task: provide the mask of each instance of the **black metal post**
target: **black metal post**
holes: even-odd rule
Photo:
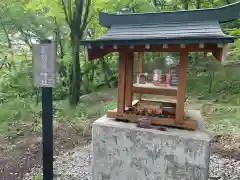
[[[53,127],[52,102],[52,87],[42,87],[42,126],[43,140],[42,138],[43,146],[43,180],[53,180]]]

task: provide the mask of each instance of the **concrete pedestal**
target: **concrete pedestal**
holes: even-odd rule
[[[162,131],[150,129],[145,129],[137,128],[135,123],[131,123],[117,122],[104,116],[93,123],[93,159],[92,180],[208,180],[208,170],[210,151],[210,147],[209,142],[211,138],[207,133],[201,130],[193,131],[180,130],[171,128],[168,128],[167,131]],[[190,114],[194,115],[199,112],[191,111]]]

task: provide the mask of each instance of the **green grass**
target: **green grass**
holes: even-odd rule
[[[80,102],[76,108],[70,107],[67,100],[54,102],[54,121],[57,122],[62,121],[66,121],[70,122],[76,126],[82,126],[90,119],[99,117],[105,114],[108,109],[112,109],[116,108],[116,101],[117,93],[116,89],[105,89],[98,92],[89,94],[81,97]],[[6,136],[14,136],[25,130],[25,129],[34,128],[34,130],[41,130],[41,104],[36,105],[35,99],[27,99],[16,98],[7,101],[0,105],[0,134]]]
[[[30,123],[34,123],[36,119],[39,119],[40,115],[40,106],[35,105],[30,99],[25,99],[15,98],[17,99],[12,99],[7,102],[0,104],[1,113],[0,114],[0,134],[14,135],[15,134],[19,133],[26,125]]]
[[[231,104],[229,101],[228,104],[219,103],[217,104],[206,104],[203,109],[204,114],[206,114],[207,120],[207,125],[208,129],[212,131],[215,134],[240,134],[240,106],[232,105]]]
[[[233,95],[223,96],[216,98],[216,94],[210,94],[206,93],[208,94],[204,94],[204,100],[195,100],[197,101],[192,103],[195,104],[203,103],[203,107],[202,110],[204,114],[208,114],[206,116],[206,125],[209,130],[215,134],[239,134],[240,132],[240,95]],[[114,90],[110,89],[109,92],[102,91],[101,93],[108,93],[112,95],[112,96],[116,98],[110,103],[106,104],[106,109],[113,109],[117,106],[116,105],[117,90]],[[145,94],[145,98],[161,98],[160,96],[146,95]],[[213,101],[211,100],[217,100],[215,99],[219,100],[217,102],[211,103],[209,103]],[[199,105],[195,107],[200,107]]]
[[[42,180],[43,179],[43,175],[41,174],[39,175],[34,176],[33,175],[32,180]]]
[[[103,89],[99,91],[81,97],[80,102],[76,108],[70,107],[67,100],[54,102],[54,122],[58,122],[65,121],[70,122],[73,126],[80,127],[84,126],[89,120],[97,118],[104,115],[107,110],[116,108],[117,104],[117,89]],[[41,131],[41,104],[37,105],[36,106],[35,99],[25,99],[15,98],[17,99],[12,99],[7,102],[0,104],[1,113],[0,114],[0,134],[7,136],[13,136],[18,134],[26,129],[30,127],[37,131]],[[204,114],[206,114],[207,120],[207,127],[215,133],[240,133],[240,103],[239,96],[233,95],[222,98],[219,98],[219,101],[215,103],[211,103],[211,99],[209,100],[201,100],[200,102],[205,104],[203,110]]]

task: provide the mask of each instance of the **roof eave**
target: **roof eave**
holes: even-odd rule
[[[196,39],[191,38],[187,38],[183,39],[184,38],[176,39],[142,39],[120,40],[84,40],[80,41],[81,45],[86,45],[84,46],[91,45],[95,46],[104,45],[133,45],[156,44],[202,44],[200,43],[207,44],[222,44],[233,43],[236,38],[234,37],[224,37],[222,38],[194,38]]]

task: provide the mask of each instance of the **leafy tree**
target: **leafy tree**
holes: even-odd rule
[[[75,105],[79,102],[80,90],[82,80],[81,75],[81,69],[79,56],[80,52],[80,46],[79,41],[83,38],[85,29],[86,29],[89,18],[90,10],[91,6],[91,0],[55,0],[51,1],[47,0],[39,1],[35,0],[30,2],[28,8],[37,9],[39,14],[45,16],[46,16],[52,21],[55,26],[54,30],[56,38],[60,47],[61,59],[64,55],[64,50],[61,38],[60,31],[60,24],[65,20],[66,24],[64,25],[68,27],[69,37],[71,51],[72,63],[70,73],[70,85],[69,92],[70,96],[69,101],[70,99],[70,104]]]
[[[81,83],[82,79],[81,79],[80,58],[79,60],[80,47],[79,40],[82,39],[85,30],[88,22],[88,18],[90,13],[90,10],[91,0],[84,0],[80,1],[76,0],[73,2],[69,0],[66,2],[63,0],[61,0],[61,4],[65,15],[65,19],[70,29],[70,36],[72,48],[72,61],[73,61],[70,79],[71,82],[70,87],[70,102],[72,105],[76,105],[79,101]]]
[[[51,38],[56,40],[58,45],[58,74],[59,78],[58,93],[63,99],[67,91],[69,91],[69,100],[72,105],[76,105],[79,100],[79,95],[90,92],[103,85],[108,87],[112,87],[112,82],[116,82],[116,66],[118,58],[117,54],[110,54],[96,61],[86,62],[83,52],[80,47],[79,40],[83,39],[87,36],[93,39],[102,35],[108,29],[101,27],[98,23],[98,14],[102,11],[108,12],[129,13],[167,11],[171,11],[185,9],[194,9],[216,7],[235,2],[235,0],[168,0],[123,0],[119,1],[113,0],[96,0],[98,1],[84,0],[80,1],[76,0],[7,0],[0,3],[0,42],[1,48],[0,63],[1,71],[8,71],[13,72],[20,57],[22,58],[25,55],[16,56],[16,52],[24,50],[30,54],[32,43],[35,39]],[[239,35],[239,20],[230,24],[222,26],[226,34]],[[235,46],[231,46],[230,51],[231,56],[237,61],[239,54],[239,42]],[[193,53],[191,56],[198,60],[202,55],[198,53]],[[159,55],[149,54],[147,60]],[[31,59],[28,57],[24,57],[26,63],[30,63]],[[15,50],[16,46],[20,41],[23,45]],[[27,45],[29,50],[25,50]]]

